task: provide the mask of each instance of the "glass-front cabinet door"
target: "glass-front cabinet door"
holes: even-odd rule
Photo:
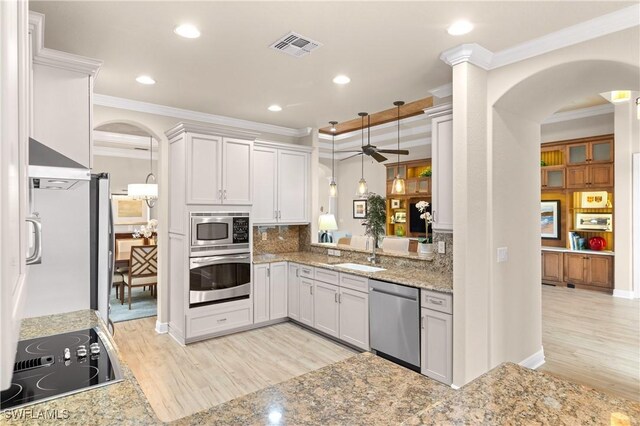
[[[591,145],[591,162],[609,162],[613,161],[612,145],[612,141],[604,141],[600,142],[593,142]]]
[[[588,143],[582,143],[580,144],[567,145],[567,160],[568,164],[586,164],[588,159]]]

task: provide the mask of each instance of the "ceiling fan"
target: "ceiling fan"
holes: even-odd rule
[[[358,113],[364,123],[364,117],[368,116],[368,142],[366,145],[362,145],[360,150],[353,150],[337,151],[337,153],[356,153],[340,160],[342,161],[361,155],[365,155],[370,156],[379,162],[383,162],[387,160],[387,158],[380,154],[409,155],[409,150],[401,150],[379,149],[375,146],[371,145],[370,140],[370,117],[367,112]],[[362,144],[364,140],[364,125],[362,127]]]

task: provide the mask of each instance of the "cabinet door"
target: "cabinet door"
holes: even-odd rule
[[[422,331],[421,342],[421,370],[422,374],[446,384],[452,384],[452,315],[428,309],[421,308]]]
[[[224,204],[243,205],[252,205],[253,167],[253,141],[225,138],[223,140],[223,157],[222,168],[223,176],[222,180],[223,200]]]
[[[312,327],[314,326],[314,281],[306,278],[300,278],[299,295],[299,321],[302,323]]]
[[[369,310],[368,293],[360,292],[345,288],[340,288],[339,293],[339,338],[344,341],[365,350],[369,350],[369,319],[368,314]]]
[[[301,223],[308,222],[308,191],[309,184],[308,171],[308,157],[306,153],[292,151],[278,150],[278,218],[280,222],[287,223]]]
[[[543,189],[561,189],[565,187],[565,179],[564,168],[560,168],[556,169],[545,169],[542,171],[544,176],[543,179]]]
[[[269,316],[270,320],[287,317],[288,308],[287,303],[288,290],[287,279],[288,274],[286,262],[279,262],[270,264],[270,278],[269,282],[270,286],[270,291],[269,295],[270,299]]]
[[[589,170],[589,178],[588,183],[590,187],[595,187],[599,188],[604,187],[614,187],[614,176],[613,163],[607,164],[595,164],[587,166]]]
[[[327,334],[335,337],[339,337],[339,333],[338,329],[339,325],[338,288],[337,286],[317,281],[314,281],[314,328]]]
[[[587,284],[587,277],[586,270],[587,272],[586,261],[587,257],[581,254],[576,254],[564,253],[564,259],[565,281],[572,284]]]
[[[269,264],[260,264],[258,265],[254,265],[253,284],[254,321],[254,323],[258,323],[266,321],[270,319],[269,308],[269,286]]]
[[[567,145],[567,164],[575,165],[576,164],[586,164],[589,159],[589,143],[578,143],[576,144]]]
[[[613,258],[605,255],[590,255],[588,261],[588,277],[587,284],[600,287],[613,288]]]
[[[613,144],[611,140],[606,141],[592,142],[590,145],[590,164],[601,162],[613,162]]]
[[[208,135],[192,134],[188,134],[187,153],[187,204],[222,204],[222,173],[221,169],[222,143],[222,138]]]
[[[427,177],[428,178],[420,178],[418,181],[418,193],[423,194],[430,194],[431,192],[431,178]]]
[[[300,286],[299,265],[295,264],[289,264],[288,269],[288,297],[287,301],[288,305],[288,316],[292,319],[299,320],[300,304]]]
[[[277,199],[276,195],[277,181],[277,150],[270,148],[256,146],[254,149],[253,198],[252,218],[254,224],[269,223],[273,223],[277,221]]]
[[[566,188],[583,188],[587,187],[588,179],[588,166],[576,166],[572,167],[566,167]]]
[[[453,130],[452,114],[443,116],[432,118],[432,168],[433,172],[432,177],[432,212],[434,219],[432,227],[435,231],[453,231],[453,171],[452,173],[453,161],[452,130]]]
[[[542,281],[558,282],[562,282],[563,278],[563,252],[542,251]]]

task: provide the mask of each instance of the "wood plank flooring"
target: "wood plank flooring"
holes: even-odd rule
[[[294,377],[353,356],[356,352],[292,323],[285,323],[191,344],[183,348],[167,334],[159,335],[154,331],[156,317],[117,323],[114,337],[124,359],[133,372],[157,416],[161,421],[172,421]]]
[[[615,298],[606,294],[585,290],[543,286],[542,293],[542,316],[543,344],[546,362],[539,370],[615,395],[640,402],[640,301]]]

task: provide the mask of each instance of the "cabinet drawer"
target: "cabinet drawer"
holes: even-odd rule
[[[368,278],[349,274],[344,273],[340,273],[340,286],[352,289],[357,291],[368,292]]]
[[[438,311],[445,313],[452,314],[452,295],[450,294],[426,290],[421,290],[421,305],[422,307]]]
[[[314,278],[314,268],[309,266],[301,265],[300,266],[300,274],[299,272],[300,277],[302,277],[312,279]]]
[[[325,282],[330,284],[339,285],[339,272],[321,268],[315,268],[315,272],[314,279],[317,281]]]
[[[191,313],[187,315],[187,339],[216,333],[252,324],[253,322],[251,306],[247,303],[243,303],[243,305],[213,310],[205,310],[201,312]]]

